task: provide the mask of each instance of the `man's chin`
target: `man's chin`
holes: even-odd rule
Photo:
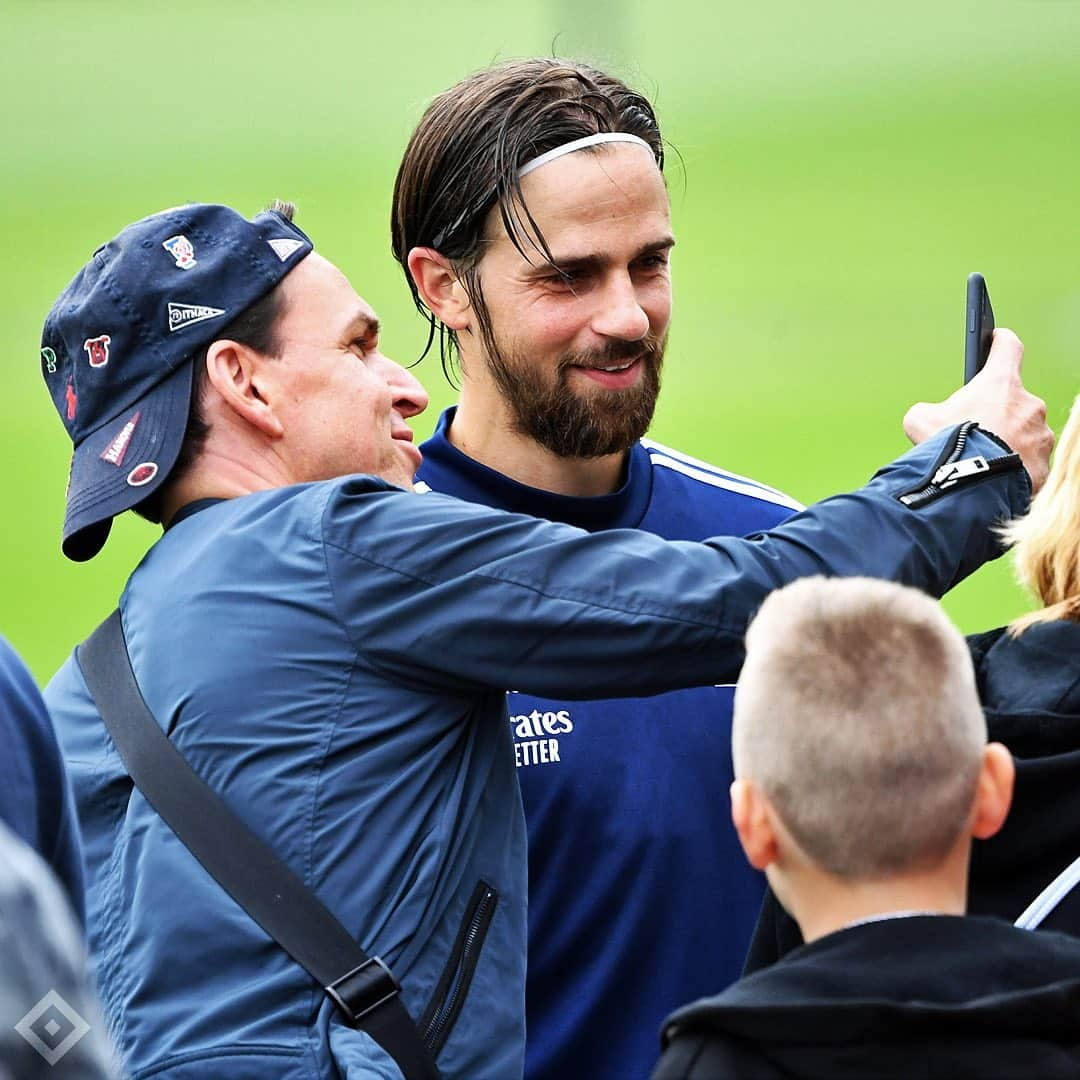
[[[366,470],[371,474],[388,483],[408,491],[413,491],[416,478],[416,469],[411,462],[395,463],[387,465],[377,471]]]
[[[589,405],[562,423],[548,422],[527,432],[532,438],[558,457],[569,459],[592,459],[625,453],[646,433],[652,418],[652,410],[632,412],[612,409],[598,406],[595,402],[583,403]]]
[[[568,459],[593,459],[626,452],[647,430],[653,415],[660,387],[660,356],[645,351],[624,371],[602,372],[601,366],[613,366],[625,361],[582,357],[565,357],[551,383],[545,385],[525,361],[488,360],[502,397],[513,409],[515,431],[558,457]]]

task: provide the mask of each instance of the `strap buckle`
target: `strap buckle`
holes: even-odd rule
[[[400,985],[384,962],[377,956],[369,959],[343,976],[324,988],[329,997],[333,1000],[352,1026],[356,1025],[362,1018],[398,994]]]

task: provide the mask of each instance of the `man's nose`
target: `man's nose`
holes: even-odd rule
[[[592,321],[592,329],[601,336],[631,341],[640,340],[646,336],[650,327],[649,317],[641,304],[634,282],[628,273],[619,273],[611,278],[604,289],[597,292],[598,309]]]
[[[393,392],[395,409],[405,418],[420,414],[426,409],[429,403],[429,395],[417,378],[407,369],[398,363],[380,354],[380,373]]]

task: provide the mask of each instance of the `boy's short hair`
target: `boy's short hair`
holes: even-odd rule
[[[963,638],[933,600],[914,589],[867,578],[831,579],[810,577],[769,595],[747,633],[747,660],[736,692],[733,734],[735,773],[757,783],[807,856],[826,871],[843,878],[872,878],[938,864],[954,845],[969,818],[987,735],[970,657]]]

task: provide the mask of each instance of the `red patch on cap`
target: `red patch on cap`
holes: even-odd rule
[[[88,338],[84,343],[83,348],[88,354],[90,366],[96,368],[105,366],[109,359],[109,347],[112,338],[106,334],[93,338]]]
[[[158,472],[158,465],[153,462],[144,462],[134,467],[127,477],[127,483],[131,486],[144,486],[153,480],[156,476]]]
[[[73,380],[69,378],[66,389],[67,419],[72,422],[76,417],[77,403],[77,397],[73,387]]]

